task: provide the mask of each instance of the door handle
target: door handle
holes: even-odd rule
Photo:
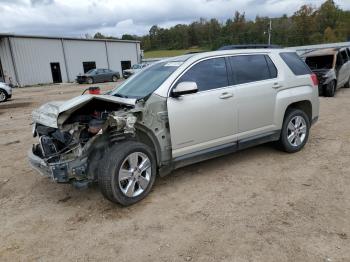
[[[233,97],[233,94],[232,93],[224,92],[224,94],[223,92],[219,98],[222,99],[227,99]]]
[[[277,82],[276,82],[274,83],[273,84],[273,88],[276,89],[280,88],[283,86]]]

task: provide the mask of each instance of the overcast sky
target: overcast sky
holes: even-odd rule
[[[223,21],[233,16],[235,10],[246,13],[247,19],[254,19],[256,15],[276,17],[285,13],[291,15],[303,4],[311,4],[317,8],[324,0],[318,0],[205,0],[0,0],[0,33],[33,34],[63,36],[82,36],[87,33],[92,35],[98,31],[106,35],[120,36],[126,33],[140,35],[146,34],[152,25],[156,24],[163,27],[168,27],[180,23],[189,23],[200,18],[216,18]],[[343,9],[350,10],[350,0],[336,0],[335,2]]]

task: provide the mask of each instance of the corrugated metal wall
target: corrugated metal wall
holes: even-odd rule
[[[139,61],[140,47],[139,43],[125,43],[111,42],[107,42],[107,47],[108,55],[109,59],[110,69],[115,70],[121,73],[122,75],[121,62],[122,61],[131,61],[131,65],[138,63]]]
[[[9,83],[9,79],[10,77],[15,85],[16,80],[15,73],[12,61],[10,49],[9,45],[8,38],[0,38],[0,58],[3,70],[3,72],[5,76],[5,81]]]
[[[50,63],[59,63],[63,82],[67,82],[66,72],[61,42],[60,40],[52,39],[21,38],[18,37],[14,38],[10,38],[18,75],[20,85],[31,85],[49,83],[53,82]]]
[[[73,82],[78,74],[84,72],[83,66],[83,62],[95,62],[97,68],[108,68],[121,72],[121,61],[130,61],[134,64],[139,62],[140,48],[140,44],[132,42],[93,41],[66,39],[55,39],[32,37],[9,36],[0,39],[0,57],[4,71],[15,80],[15,70],[18,76],[17,82],[20,86],[53,83],[50,63],[59,63],[61,72],[62,82]],[[11,43],[15,67],[12,63],[10,45]]]
[[[74,81],[76,77],[79,73],[84,73],[83,66],[83,62],[87,62],[94,61],[97,68],[108,68],[106,52],[105,47],[105,43],[102,41],[90,41],[68,40],[64,40],[64,47],[66,55],[68,71],[70,81]]]

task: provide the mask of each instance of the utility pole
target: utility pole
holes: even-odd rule
[[[268,37],[268,45],[271,45],[271,38],[272,26],[272,22],[271,18],[269,22]]]

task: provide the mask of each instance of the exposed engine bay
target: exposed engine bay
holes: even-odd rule
[[[63,112],[57,115],[57,123],[61,119],[62,122],[55,127],[44,125],[38,117],[33,130],[33,136],[38,137],[39,143],[32,146],[32,153],[47,164],[47,171],[53,175],[53,179],[58,182],[67,182],[71,179],[69,170],[72,170],[75,179],[84,179],[88,176],[89,166],[87,159],[92,157],[99,149],[99,143],[102,151],[106,141],[116,141],[119,139],[125,139],[126,136],[131,137],[135,136],[135,130],[134,125],[137,119],[135,115],[137,111],[134,105],[107,102],[103,100],[95,99],[91,99],[80,107],[76,107],[68,113]],[[95,146],[91,147],[92,143]]]

